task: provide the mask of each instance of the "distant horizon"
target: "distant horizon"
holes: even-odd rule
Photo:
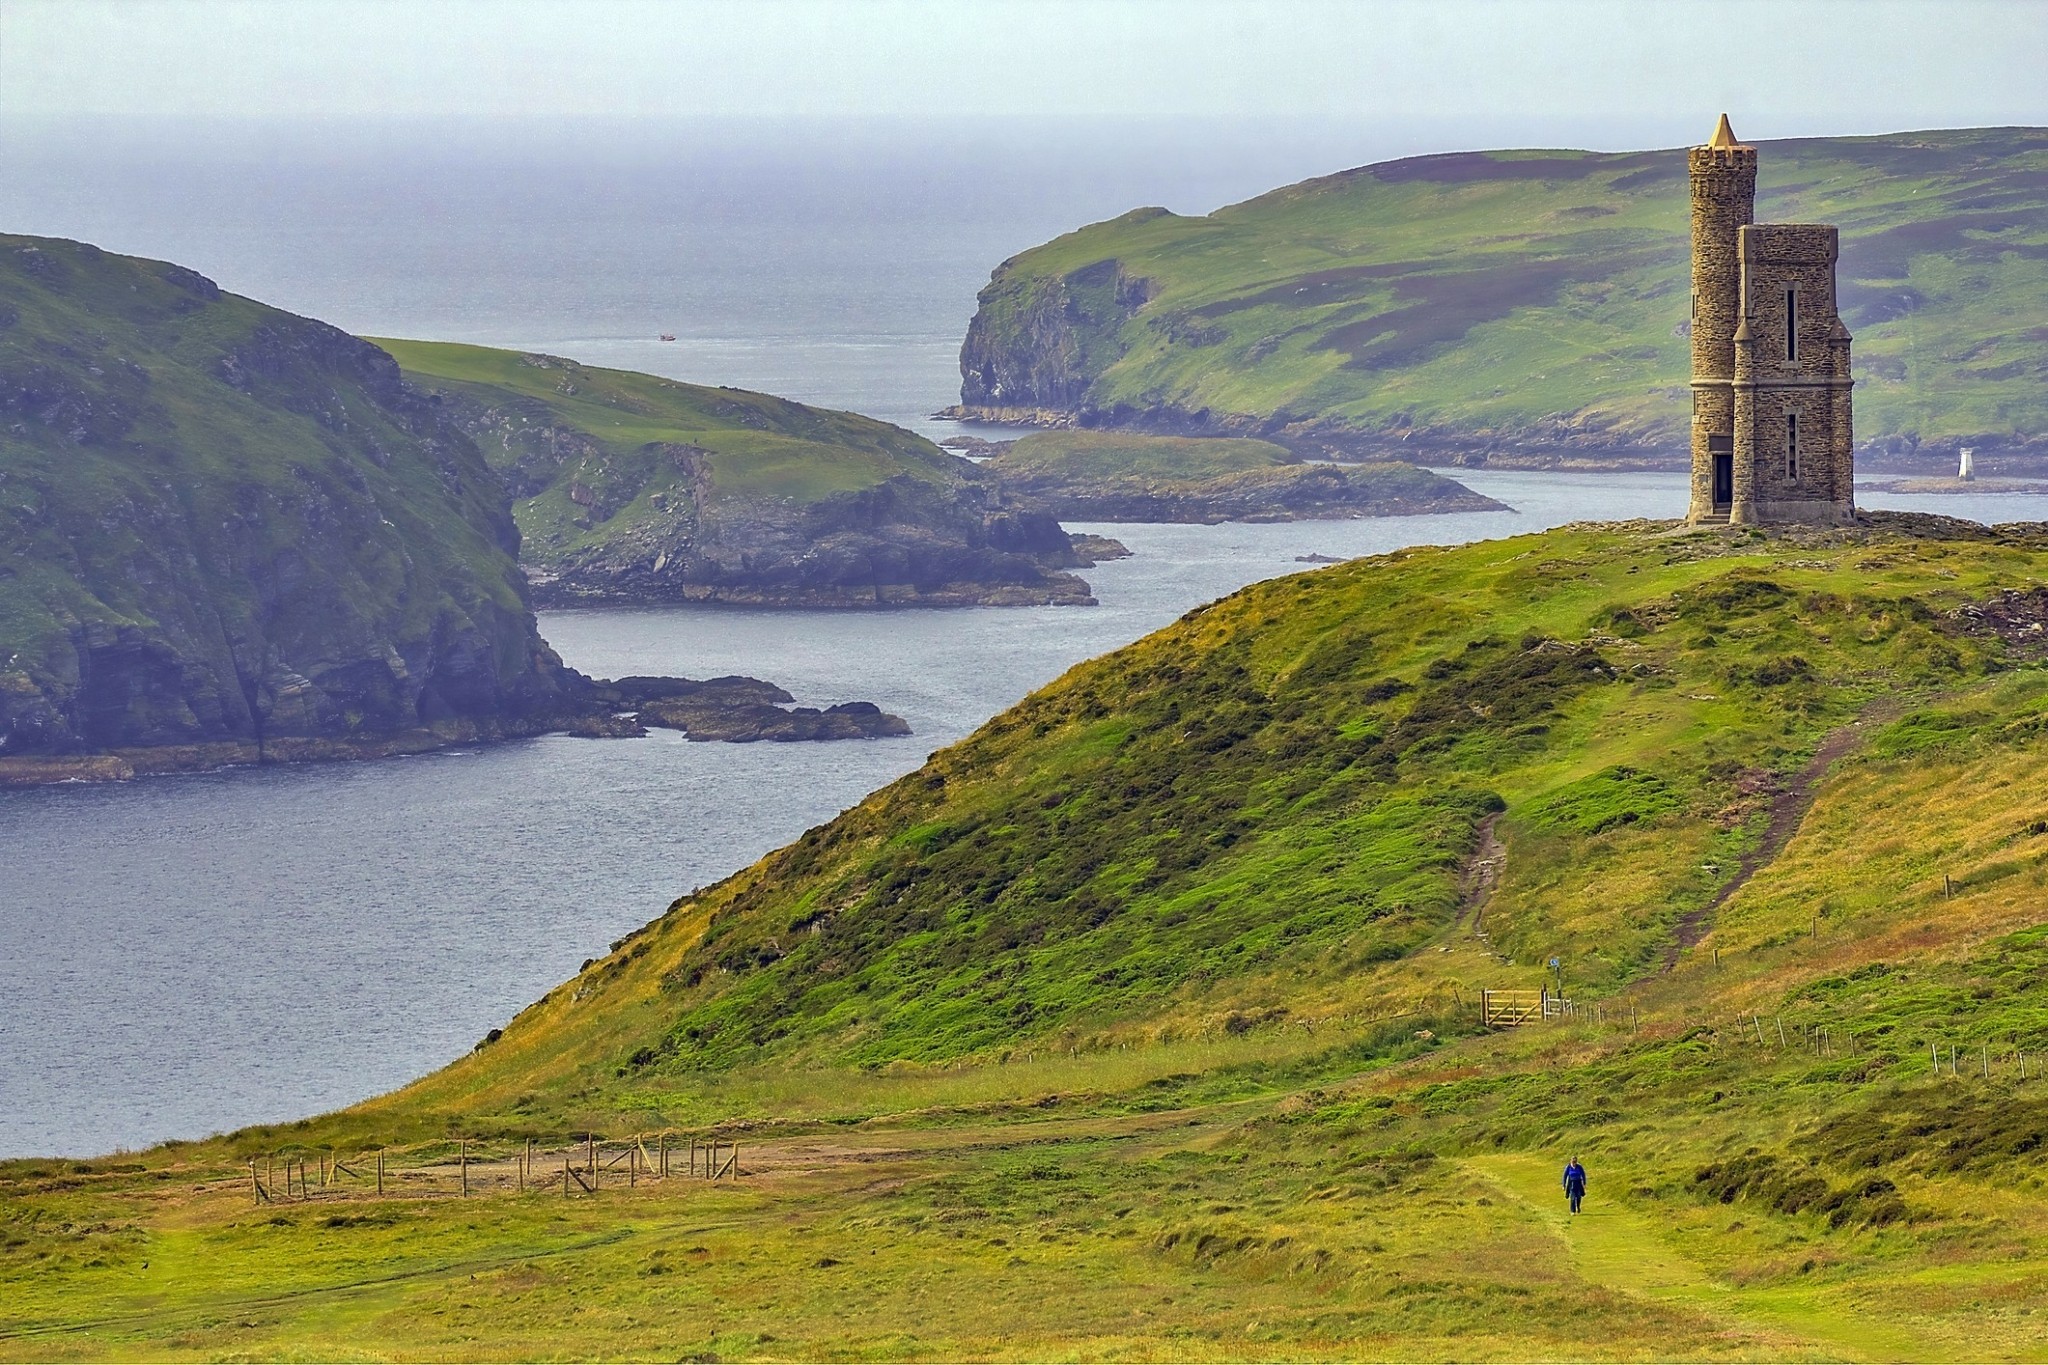
[[[1832,138],[1896,138],[1924,134],[2048,128],[2048,123],[1924,123],[1900,127],[1818,126],[1821,121],[1772,128],[1735,110],[1716,109],[1631,133],[1591,118],[1551,129],[1560,136],[1514,139],[1518,129],[1449,116],[1411,119],[1396,127],[1375,127],[1320,115],[1241,117],[1064,113],[992,115],[757,113],[668,118],[618,114],[526,115],[299,113],[281,116],[202,114],[162,117],[128,114],[42,115],[0,111],[0,161],[36,162],[80,151],[80,143],[117,157],[161,155],[204,162],[259,160],[288,149],[292,157],[352,161],[401,154],[419,160],[464,159],[533,163],[570,156],[591,166],[646,161],[740,137],[735,155],[766,148],[820,157],[857,153],[960,151],[981,145],[1043,163],[1102,163],[1115,157],[1095,136],[1065,148],[1056,139],[1065,130],[1125,129],[1129,157],[1159,154],[1181,164],[1235,165],[1239,173],[1270,157],[1274,164],[1269,190],[1312,178],[1418,157],[1499,152],[1584,152],[1602,154],[1673,152],[1705,142],[1719,113],[1728,113],[1739,137],[1756,146]]]

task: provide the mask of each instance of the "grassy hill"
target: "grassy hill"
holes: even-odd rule
[[[1931,519],[1884,518],[1868,529],[1776,534],[1627,524],[1389,555],[1256,585],[1056,681],[932,762],[748,870],[684,897],[443,1072],[344,1114],[106,1161],[0,1165],[0,1337],[8,1354],[794,1357],[2034,1358],[2048,1351],[2048,1192],[2036,1160],[2048,1132],[2048,800],[2040,780],[2048,721],[2048,538]],[[598,1194],[515,1188],[524,1139],[542,1144],[532,1184],[582,1157],[585,1134],[669,1131],[744,1144],[739,1184],[606,1173]],[[359,1152],[386,1143],[410,1197],[251,1203],[247,1157]],[[1555,957],[1575,1015],[1500,1033],[1479,1027],[1477,993],[1554,982]],[[1567,1152],[1592,1170],[1589,1212],[1569,1220],[1554,1182]],[[471,1199],[453,1196],[457,1138],[486,1162]]]
[[[981,468],[1015,501],[1067,520],[1213,522],[1228,520],[1301,520],[1497,509],[1500,505],[1443,476],[1408,464],[1381,462],[1341,470],[1327,464],[1305,462],[1284,447],[1259,440],[1154,436],[1131,432],[1067,431],[1036,433],[1005,444]]]
[[[922,438],[878,420],[740,390],[699,386],[551,357],[447,343],[381,340],[415,384],[438,396],[455,421],[475,438],[507,485],[522,535],[522,554],[543,600],[714,600],[832,606],[1085,601],[1087,585],[1059,570],[1079,564],[1063,531],[1044,516],[1007,508],[974,478],[974,468]]]
[[[404,386],[390,356],[331,327],[231,295],[191,271],[62,240],[0,235],[0,781],[311,754],[426,745],[521,725],[558,702],[565,674],[538,636],[514,557],[518,539],[495,479],[473,444]]]
[[[1324,176],[1195,218],[1150,208],[1080,229],[1003,263],[982,295],[962,351],[962,403],[969,412],[1177,433],[1259,436],[1341,453],[1481,452],[1500,462],[1683,454],[1687,420],[1688,209],[1685,153],[1675,150],[1620,154],[1533,150],[1418,157]],[[1973,443],[1987,454],[2048,456],[2048,130],[2013,127],[1762,142],[1757,220],[1827,222],[1841,226],[1840,307],[1855,337],[1858,438],[1894,466],[1952,462],[1954,446]]]

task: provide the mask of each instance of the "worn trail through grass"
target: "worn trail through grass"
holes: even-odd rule
[[[1749,1327],[1775,1350],[1826,1359],[1867,1360],[1931,1359],[1940,1353],[1935,1345],[1895,1326],[1835,1309],[1818,1302],[1819,1291],[1793,1290],[1750,1291],[1714,1277],[1672,1245],[1651,1220],[1618,1203],[1590,1193],[1579,1216],[1571,1216],[1562,1194],[1558,1161],[1516,1153],[1467,1158],[1467,1166],[1512,1197],[1564,1244],[1575,1272],[1585,1281],[1665,1303],[1698,1309],[1718,1322]]]

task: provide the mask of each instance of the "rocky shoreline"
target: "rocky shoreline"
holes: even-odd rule
[[[583,680],[586,689],[574,704],[548,716],[453,720],[369,737],[283,736],[261,740],[131,746],[94,752],[0,755],[0,788],[130,780],[139,777],[277,764],[359,760],[406,756],[556,733],[587,738],[639,738],[655,727],[682,731],[689,740],[701,742],[813,742],[900,737],[913,733],[908,723],[871,702],[857,701],[821,708],[797,706],[788,691],[758,678],[731,676],[703,681],[664,677],[632,677],[611,681]]]

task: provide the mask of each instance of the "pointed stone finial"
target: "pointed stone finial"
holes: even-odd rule
[[[1713,134],[1707,146],[1713,149],[1725,149],[1737,147],[1739,144],[1734,134],[1727,114],[1723,112],[1720,116]]]

